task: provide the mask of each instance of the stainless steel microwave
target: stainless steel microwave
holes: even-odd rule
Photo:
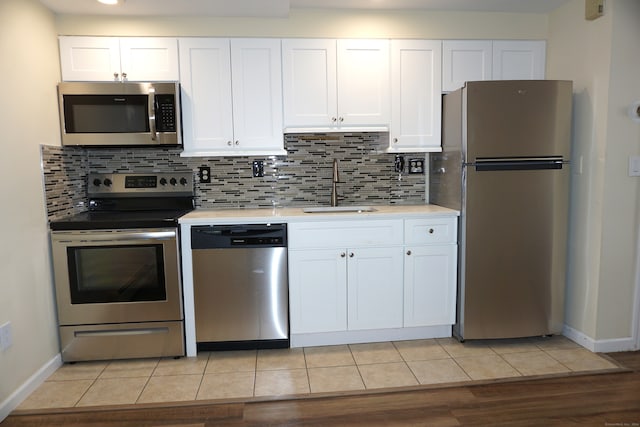
[[[139,146],[182,145],[179,82],[156,82],[152,83],[130,82],[60,82],[58,89],[62,144],[76,146]]]

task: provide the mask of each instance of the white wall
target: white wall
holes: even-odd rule
[[[3,93],[0,99],[0,121],[2,152],[0,156],[0,235],[2,239],[0,246],[0,324],[11,321],[13,345],[5,351],[0,351],[0,421],[10,398],[31,376],[59,353],[48,248],[48,239],[40,161],[40,144],[59,144],[59,128],[57,116],[56,89],[59,73],[56,32],[53,15],[36,0],[1,0],[0,8],[0,79],[3,83]]]
[[[616,341],[619,348],[633,344],[635,273],[636,248],[638,231],[639,180],[627,176],[628,156],[640,152],[640,126],[631,122],[624,112],[632,99],[640,98],[638,79],[640,57],[632,52],[637,52],[637,42],[640,38],[640,4],[635,0],[615,0],[606,2],[605,16],[593,21],[584,20],[584,0],[573,0],[550,15],[548,44],[547,77],[574,80],[574,118],[572,194],[570,221],[569,266],[566,323],[592,347],[603,349]]]
[[[327,37],[346,38],[353,37],[426,38],[442,38],[463,39],[467,38],[506,39],[545,39],[547,31],[547,16],[540,14],[518,14],[467,12],[377,11],[293,9],[287,19],[180,17],[131,18],[61,15],[56,20],[59,33],[65,35],[177,36],[272,37]]]
[[[628,177],[628,157],[634,155],[640,155],[640,124],[633,122],[627,114],[628,106],[634,101],[640,100],[640,51],[638,47],[640,40],[640,2],[636,0],[615,0],[610,2],[613,15],[613,21],[609,99],[607,115],[607,142],[603,191],[603,237],[601,255],[600,288],[596,337],[604,340],[632,335],[632,313],[639,308],[634,305],[635,276],[640,206],[640,177]]]

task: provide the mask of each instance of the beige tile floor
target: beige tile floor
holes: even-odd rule
[[[452,338],[287,349],[200,353],[194,358],[169,358],[64,364],[19,406],[17,410],[132,404],[219,399],[231,399],[362,390],[462,382],[619,368],[614,363],[579,346],[565,337],[460,343]]]

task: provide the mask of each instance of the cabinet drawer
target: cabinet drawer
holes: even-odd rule
[[[405,234],[404,239],[406,245],[415,244],[429,244],[456,243],[457,235],[457,217],[451,217],[449,218],[409,219],[405,221]]]
[[[333,248],[338,247],[342,248],[360,246],[399,245],[403,244],[403,220],[354,220],[352,221],[321,221],[293,223],[288,224],[289,249],[312,248]]]

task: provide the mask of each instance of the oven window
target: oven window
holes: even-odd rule
[[[148,95],[125,95],[121,96],[105,95],[64,95],[64,101],[65,133],[149,133],[148,100]]]
[[[134,245],[91,247],[67,247],[69,266],[71,304],[149,301],[166,300],[165,280],[162,244],[156,245]]]

